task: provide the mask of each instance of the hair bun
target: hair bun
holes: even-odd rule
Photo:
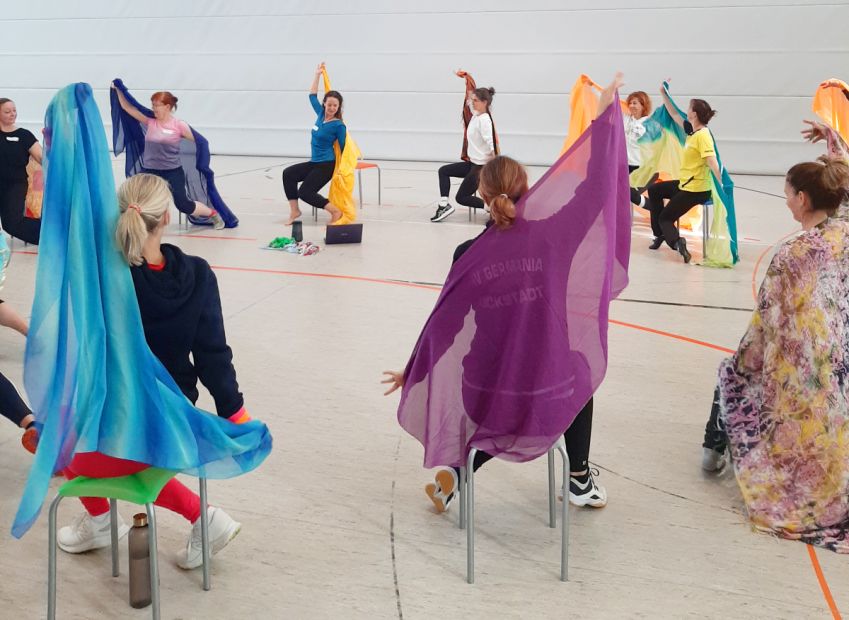
[[[491,87],[491,86],[486,89],[489,93],[491,97],[495,95],[496,92],[494,88],[494,87]]]

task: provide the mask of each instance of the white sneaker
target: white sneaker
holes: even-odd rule
[[[83,512],[75,518],[71,525],[63,527],[57,533],[58,546],[64,551],[70,553],[80,553],[91,550],[111,546],[110,520],[109,513],[93,517],[87,512]],[[129,532],[129,528],[118,513],[118,538],[122,538]]]
[[[233,519],[222,509],[215,507],[208,507],[208,529],[210,548],[210,555],[214,555],[223,549],[240,532],[241,524]],[[201,566],[203,562],[201,522],[200,517],[193,525],[186,548],[185,556],[178,561],[178,567],[188,570]]]
[[[225,223],[221,217],[217,212],[213,212],[210,217],[210,219],[212,222],[214,230],[221,230],[225,228]]]

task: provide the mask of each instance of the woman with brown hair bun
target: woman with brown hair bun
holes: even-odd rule
[[[456,210],[449,202],[450,182],[451,177],[463,179],[455,197],[458,203],[471,208],[480,209],[484,208],[484,202],[474,195],[478,188],[478,178],[481,168],[499,154],[498,142],[490,109],[495,92],[494,88],[478,88],[470,75],[464,71],[458,70],[455,75],[466,80],[466,98],[463,110],[463,119],[465,128],[463,148],[460,162],[444,165],[438,171],[440,195],[437,211],[431,219],[432,223],[443,221]]]
[[[787,173],[784,188],[787,206],[804,231],[778,248],[759,291],[755,312],[735,354],[720,364],[718,385],[710,418],[705,430],[702,467],[709,472],[721,469],[727,451],[752,523],[759,530],[849,554],[849,418],[846,413],[849,402],[849,223],[833,216],[849,196],[849,165],[842,161],[824,158],[820,161],[796,164]]]
[[[656,183],[649,188],[649,198],[646,208],[651,212],[651,223],[654,239],[649,248],[656,251],[665,241],[672,249],[678,250],[685,263],[690,263],[691,257],[684,238],[680,237],[676,224],[677,220],[695,206],[711,199],[711,171],[717,179],[721,179],[721,173],[712,136],[707,126],[716,113],[706,101],[701,99],[691,99],[686,120],[682,119],[669,98],[666,89],[662,87],[661,92],[666,107],[670,115],[687,133],[678,180]]]

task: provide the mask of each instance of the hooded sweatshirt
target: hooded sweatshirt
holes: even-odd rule
[[[165,258],[164,266],[151,266],[146,262],[131,269],[146,339],[151,350],[163,364],[187,398],[194,404],[198,398],[197,379],[209,390],[214,399],[218,416],[229,418],[240,410],[245,402],[239,389],[232,361],[232,352],[226,341],[219,292],[216,278],[207,262],[201,258],[186,255],[178,248],[169,244],[161,244],[160,249]]]

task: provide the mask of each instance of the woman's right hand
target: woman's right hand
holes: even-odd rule
[[[455,71],[455,75],[456,75],[461,78],[465,78],[467,74],[467,72],[461,69],[459,69]]]
[[[382,373],[388,377],[381,381],[382,384],[388,384],[392,386],[383,394],[388,395],[395,391],[404,385],[404,377],[403,372],[395,371],[385,371]]]
[[[814,143],[818,142],[827,138],[828,134],[828,129],[823,123],[816,121],[804,120],[802,121],[810,126],[802,129],[801,133],[803,138],[807,141]]]

